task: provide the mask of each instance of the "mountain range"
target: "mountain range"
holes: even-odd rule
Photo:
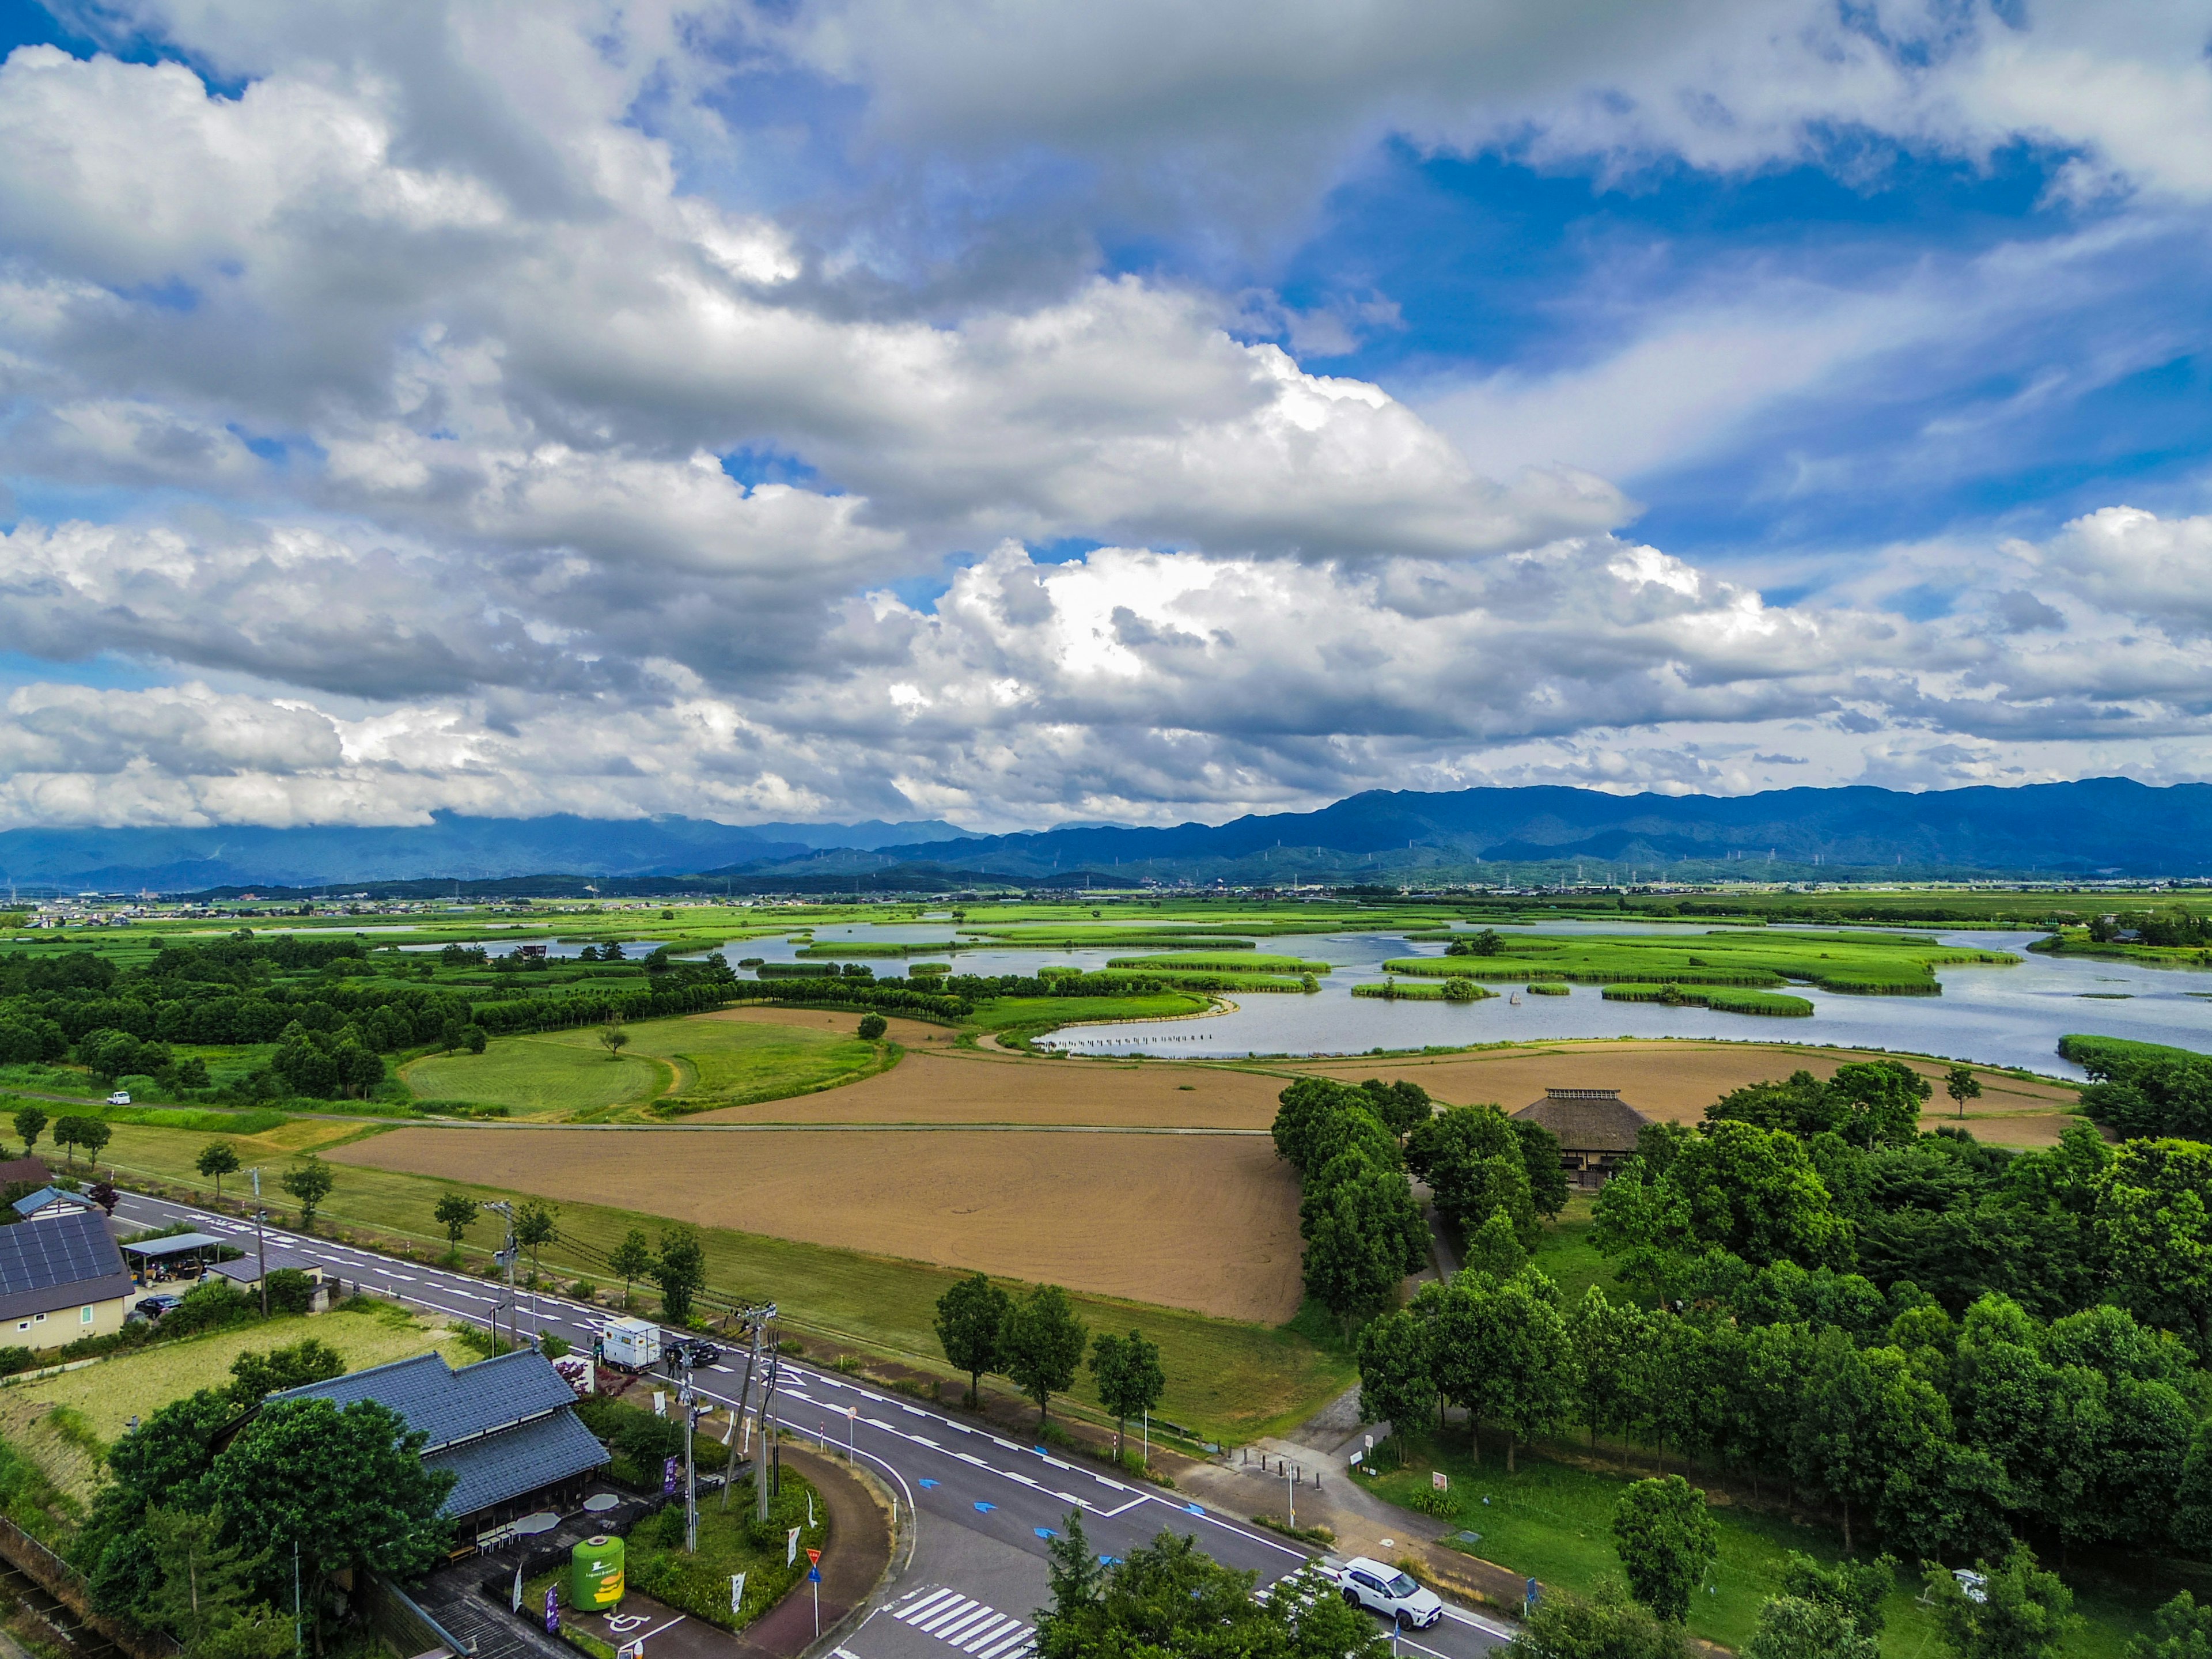
[[[430,879],[489,882],[550,875],[648,879],[657,891],[680,877],[732,891],[933,890],[967,882],[1046,886],[1143,882],[1260,884],[1431,882],[1999,876],[2054,878],[2189,876],[2212,872],[2212,784],[2153,787],[2121,778],[1911,793],[1869,787],[1790,789],[1737,797],[1624,795],[1559,787],[1360,793],[1320,810],[1159,828],[1074,827],[986,837],[942,822],[728,825],[702,819],[472,818],[442,813],[424,827],[21,830],[0,834],[0,879],[69,890],[182,891],[248,884],[308,887]]]

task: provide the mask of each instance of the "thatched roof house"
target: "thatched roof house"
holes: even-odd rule
[[[1516,1119],[1534,1121],[1551,1132],[1561,1142],[1563,1166],[1577,1185],[1601,1186],[1617,1167],[1634,1153],[1641,1128],[1655,1121],[1620,1098],[1617,1089],[1552,1088],[1542,1097],[1512,1115]]]

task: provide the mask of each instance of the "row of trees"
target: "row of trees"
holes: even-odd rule
[[[1050,1396],[1072,1386],[1088,1346],[1090,1368],[1103,1405],[1117,1419],[1116,1458],[1124,1455],[1127,1419],[1156,1407],[1166,1382],[1158,1346],[1135,1329],[1124,1337],[1102,1333],[1093,1339],[1063,1288],[1037,1285],[1019,1300],[979,1273],[951,1286],[936,1304],[935,1329],[947,1361],[969,1374],[969,1405],[975,1405],[983,1374],[1004,1375],[1039,1407],[1041,1425],[1048,1419]]]
[[[1277,1152],[1297,1171],[1302,1187],[1300,1221],[1305,1290],[1347,1329],[1395,1303],[1405,1276],[1419,1270],[1428,1259],[1429,1234],[1406,1170],[1401,1137],[1429,1115],[1429,1099],[1415,1085],[1389,1085],[1376,1082],[1357,1087],[1323,1079],[1307,1077],[1285,1089],[1272,1131]]]
[[[64,1115],[50,1121],[53,1143],[65,1148],[71,1168],[80,1150],[94,1161],[112,1136],[110,1126],[102,1119],[83,1115]],[[11,1120],[16,1133],[24,1142],[24,1157],[33,1157],[38,1140],[49,1128],[49,1115],[37,1105],[27,1104],[16,1109]]]

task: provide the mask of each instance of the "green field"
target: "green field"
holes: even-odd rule
[[[1447,997],[1444,986],[1432,983],[1400,983],[1393,981],[1372,981],[1353,985],[1351,994],[1355,997],[1398,1000],[1444,1001],[1454,1000]],[[1469,1001],[1495,998],[1499,994],[1483,986],[1472,985],[1476,994]]]
[[[1171,969],[1256,974],[1328,974],[1333,970],[1330,963],[1281,955],[1261,953],[1224,955],[1198,951],[1114,957],[1106,965],[1110,969]]]
[[[1686,989],[1676,984],[1610,983],[1601,993],[1604,1000],[1631,1002],[1676,1003],[1742,1014],[1776,1017],[1809,1017],[1814,1013],[1814,1004],[1803,998],[1767,991],[1729,987],[1695,987]]]
[[[1499,936],[1499,951],[1488,956],[1425,956],[1390,960],[1383,965],[1391,973],[1430,977],[1463,975],[1490,981],[1544,979],[1579,982],[1777,987],[1789,981],[1812,982],[1832,991],[1867,994],[1939,994],[1935,968],[1946,965],[2008,966],[2020,960],[2011,953],[1942,945],[1928,938],[1909,935],[1766,931],[1720,930],[1692,934],[1561,937],[1507,933]]]
[[[1073,1298],[1092,1329],[1140,1329],[1161,1346],[1169,1382],[1158,1414],[1222,1440],[1246,1440],[1299,1422],[1354,1381],[1357,1371],[1341,1351],[1302,1324],[1273,1328],[1145,1304],[1078,1294]],[[934,1302],[962,1274],[935,1266],[718,1229],[702,1229],[709,1288],[714,1297],[780,1303],[786,1325],[810,1341],[824,1337],[935,1367],[949,1377],[933,1328]],[[324,1207],[323,1230],[358,1226],[413,1243],[425,1259],[443,1255],[447,1243],[431,1217],[437,1197],[457,1184],[416,1176],[337,1165],[337,1186]],[[567,1201],[557,1206],[562,1241],[543,1252],[546,1272],[565,1281],[580,1273],[618,1291],[599,1263],[629,1227],[641,1228],[652,1240],[665,1223],[648,1214]],[[123,1125],[101,1156],[129,1176],[152,1176],[171,1189],[207,1194],[212,1188],[191,1166],[209,1137]],[[281,1170],[292,1152],[382,1133],[379,1127],[299,1120],[266,1137],[234,1139],[242,1163]],[[472,1270],[487,1263],[489,1228],[479,1226],[465,1244]],[[1073,1398],[1096,1405],[1088,1372],[1079,1376]],[[492,1188],[462,1186],[471,1196],[512,1196]],[[672,1157],[680,1157],[683,1140],[671,1138]]]
[[[481,1056],[460,1053],[428,1057],[404,1067],[402,1079],[418,1099],[504,1105],[513,1113],[590,1121],[642,1115],[647,1108],[661,1115],[752,1103],[817,1091],[871,1075],[896,1060],[896,1048],[815,1028],[751,1024],[694,1017],[641,1023],[627,1029],[631,1042],[617,1059],[611,1059],[593,1028],[494,1039]]]
[[[1204,1012],[1211,1000],[1194,994],[1165,993],[1148,995],[1070,998],[998,998],[978,1006],[966,1023],[971,1028],[1010,1040],[1027,1040],[1066,1025],[1091,1023],[1178,1018]]]

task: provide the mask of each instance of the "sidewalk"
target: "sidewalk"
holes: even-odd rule
[[[1375,1428],[1355,1425],[1346,1439],[1328,1449],[1292,1440],[1268,1437],[1249,1448],[1251,1463],[1195,1463],[1176,1472],[1177,1484],[1212,1506],[1249,1519],[1266,1516],[1287,1521],[1293,1502],[1299,1528],[1328,1528],[1337,1540],[1329,1553],[1340,1557],[1365,1555],[1390,1564],[1411,1559],[1430,1582],[1465,1602],[1483,1607],[1510,1634],[1510,1619],[1523,1604],[1527,1581],[1516,1573],[1434,1542],[1444,1523],[1383,1502],[1361,1486],[1346,1460]],[[1303,1477],[1296,1486],[1276,1469],[1285,1462]],[[1320,1419],[1314,1419],[1300,1431],[1310,1434]]]

